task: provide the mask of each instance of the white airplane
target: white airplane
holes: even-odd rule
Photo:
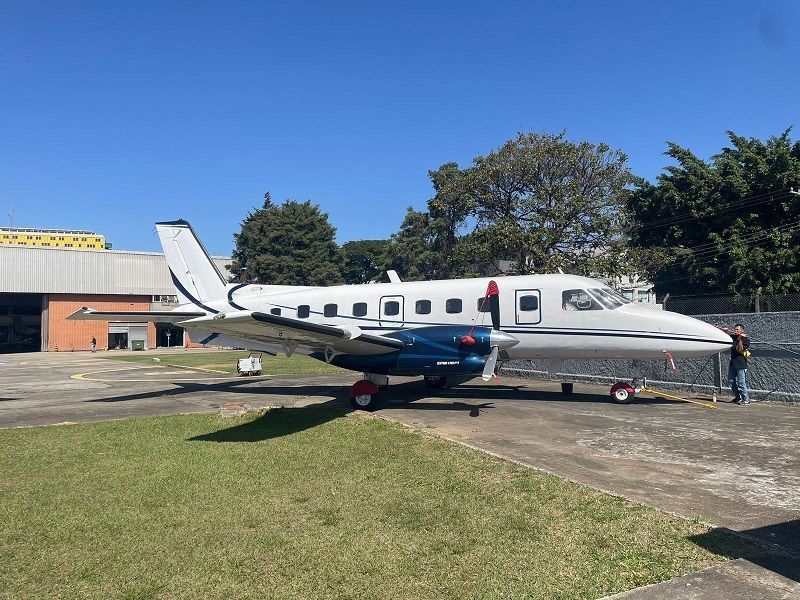
[[[494,375],[497,359],[549,359],[558,365],[567,359],[655,359],[712,354],[730,348],[731,337],[713,326],[693,318],[632,303],[603,283],[590,278],[561,274],[552,274],[415,282],[402,282],[391,272],[391,283],[321,287],[229,283],[212,261],[188,222],[181,220],[156,224],[180,304],[174,311],[106,312],[85,307],[70,315],[68,319],[139,322],[172,322],[186,329],[195,341],[289,355],[298,351],[328,363],[363,373],[365,377],[352,386],[350,396],[354,408],[373,411],[389,375],[423,376],[428,387],[446,386],[448,377],[463,379],[481,374],[486,381]],[[621,403],[633,402],[633,388],[625,382],[612,387],[612,399]]]

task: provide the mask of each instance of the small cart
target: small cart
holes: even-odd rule
[[[251,354],[249,357],[237,359],[237,372],[241,375],[247,376],[252,375],[260,375],[262,371],[262,355],[260,354],[255,356]]]

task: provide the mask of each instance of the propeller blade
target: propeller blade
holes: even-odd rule
[[[482,379],[485,381],[489,381],[494,374],[495,366],[497,361],[499,350],[498,346],[493,346],[491,352],[489,356],[486,360],[482,375]]]
[[[495,281],[491,280],[487,288],[486,296],[487,300],[488,298],[493,330],[500,330],[500,319],[499,296],[499,290]]]

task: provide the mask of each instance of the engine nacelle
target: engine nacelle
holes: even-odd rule
[[[484,366],[486,356],[490,354],[492,329],[484,326],[472,328],[465,326],[431,326],[394,332],[386,336],[402,341],[404,345],[402,350],[388,354],[376,355],[337,355],[330,360],[331,364],[353,370],[391,375],[459,375],[480,373]],[[475,343],[466,343],[461,340],[469,334]]]

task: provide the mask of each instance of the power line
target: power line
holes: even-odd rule
[[[800,192],[795,192],[791,188],[757,194],[719,205],[714,211],[704,216],[697,216],[694,212],[689,212],[644,222],[637,223],[634,227],[637,229],[654,229],[663,227],[669,225],[698,220],[714,214],[721,214],[778,200],[783,199],[785,195],[791,194],[800,195]]]

